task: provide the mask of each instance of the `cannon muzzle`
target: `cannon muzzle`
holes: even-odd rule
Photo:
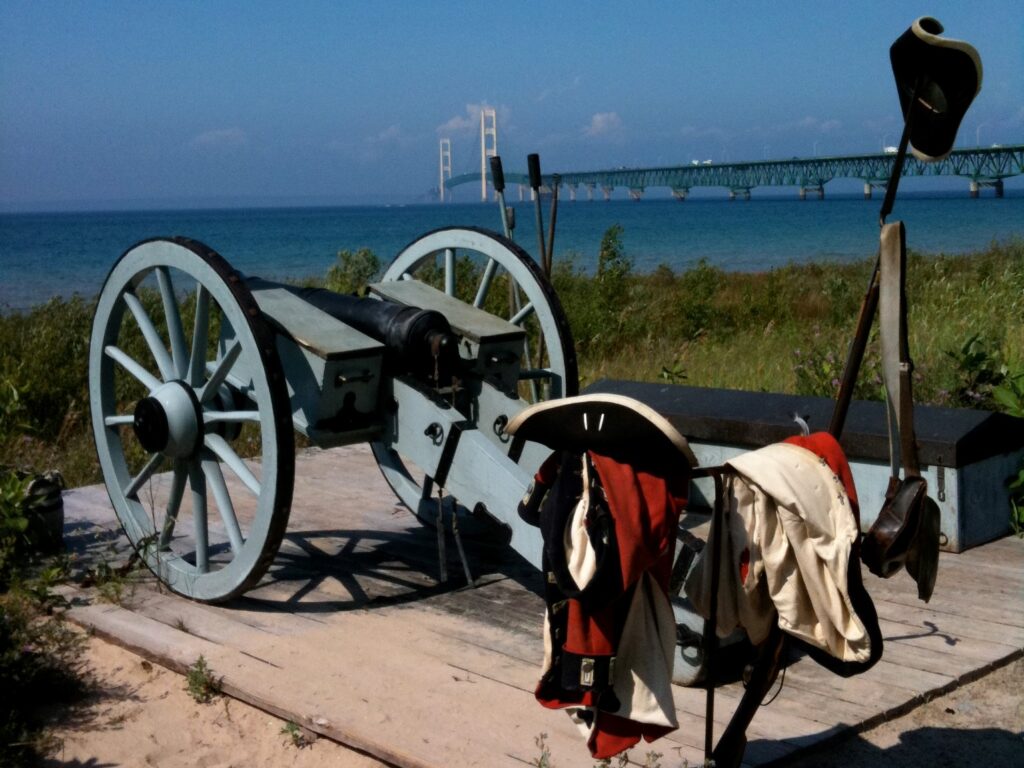
[[[283,285],[257,278],[246,278],[250,287],[279,287],[291,292],[309,304],[385,345],[384,363],[386,372],[392,375],[412,374],[422,379],[434,382],[436,386],[447,386],[460,372],[458,341],[447,319],[440,312],[375,299],[337,293],[326,289]]]

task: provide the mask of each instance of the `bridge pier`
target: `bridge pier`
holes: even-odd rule
[[[731,201],[739,199],[750,201],[751,197],[751,192],[750,188],[734,188],[729,190],[729,200]]]
[[[979,180],[973,179],[970,183],[969,189],[971,198],[979,198],[982,187],[992,187],[994,191],[994,196],[1001,199],[1004,195],[1004,183],[1002,179],[986,180]]]
[[[689,191],[689,187],[684,187],[673,186],[671,189],[672,196],[677,200],[681,202],[686,200]]]
[[[864,199],[868,200],[872,198],[873,192],[874,189],[885,190],[888,182],[882,181],[878,181],[866,180],[864,183]]]
[[[610,201],[612,192],[613,192],[614,188],[613,186],[602,185],[601,189],[602,189],[603,196],[605,201]]]
[[[816,193],[819,200],[824,200],[824,187],[820,184],[816,186],[801,186],[799,190],[799,200],[806,200],[808,192]]]
[[[577,189],[576,185],[566,185],[569,193],[570,202],[575,202],[577,197]]]
[[[588,201],[592,202],[594,198],[595,183],[591,182],[586,182],[584,185],[586,189]]]
[[[642,199],[644,191],[644,187],[629,187],[629,194],[630,198],[634,201],[639,201]]]

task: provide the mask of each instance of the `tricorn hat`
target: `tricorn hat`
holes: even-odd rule
[[[909,139],[913,153],[919,159],[927,162],[941,160],[948,156],[953,147],[959,126],[971,102],[980,90],[982,79],[982,64],[976,49],[966,42],[940,37],[945,28],[932,17],[920,17],[890,47],[890,57],[905,121],[911,118],[910,109],[914,110]]]
[[[552,449],[576,452],[590,451],[638,466],[658,465],[663,467],[696,466],[698,462],[686,440],[667,419],[642,402],[622,395],[600,393],[558,399],[535,404],[519,413],[508,425],[507,431],[521,441],[526,440],[539,443]]]

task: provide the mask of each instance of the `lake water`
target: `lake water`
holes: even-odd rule
[[[0,214],[0,311],[22,310],[55,295],[96,295],[113,262],[136,241],[156,236],[184,235],[206,243],[244,273],[279,279],[324,274],[341,249],[371,248],[386,264],[408,243],[427,231],[444,226],[467,225],[501,229],[496,204],[437,204],[401,206],[18,214]],[[572,253],[583,268],[593,267],[603,233],[613,224],[622,225],[625,250],[639,270],[648,271],[663,263],[679,271],[703,259],[728,270],[765,270],[791,262],[859,260],[872,255],[877,245],[879,196],[869,202],[854,196],[802,201],[789,197],[756,197],[749,201],[714,199],[570,202],[563,199],[558,210],[555,253],[558,260]],[[1005,198],[969,199],[965,193],[900,197],[892,217],[906,221],[909,248],[930,253],[959,253],[980,249],[992,241],[1024,236],[1024,194],[1015,189]],[[537,250],[533,204],[516,202],[516,240],[534,255]],[[544,201],[544,221],[547,228],[548,202]]]

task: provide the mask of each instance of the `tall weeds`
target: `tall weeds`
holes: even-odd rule
[[[759,273],[727,273],[703,261],[681,273],[663,265],[651,273],[637,274],[621,243],[622,229],[613,227],[602,240],[596,275],[587,274],[572,257],[556,264],[552,279],[572,326],[584,385],[600,377],[680,381],[692,385],[822,395],[833,395],[872,263],[791,265]],[[1024,371],[1024,240],[994,243],[977,253],[959,256],[910,254],[908,277],[911,351],[917,367],[916,396],[924,403],[994,407],[991,400],[970,401],[970,355],[983,350],[992,370]],[[100,481],[90,430],[87,363],[93,301],[77,298],[50,301],[27,312],[0,316],[0,419],[10,422],[0,443],[0,463],[41,470],[59,467],[70,486]],[[324,282],[346,291],[357,290],[380,269],[372,252],[342,253]],[[856,397],[878,398],[877,349],[870,345]],[[163,313],[155,310],[150,314],[159,323]],[[498,282],[496,300],[506,295]],[[459,269],[475,268],[459,259]]]

